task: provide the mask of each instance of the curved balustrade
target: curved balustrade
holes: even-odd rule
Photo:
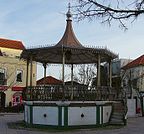
[[[116,90],[112,88],[108,87],[97,87],[99,88],[94,87],[90,87],[88,88],[87,86],[83,85],[74,86],[66,85],[64,87],[61,85],[50,85],[46,86],[37,86],[27,87],[23,92],[23,96],[24,100],[29,101],[29,100],[36,101],[46,101],[63,100],[85,101],[102,100],[115,100],[118,98],[118,94]]]

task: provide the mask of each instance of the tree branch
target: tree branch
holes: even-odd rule
[[[110,24],[112,20],[117,20],[120,24],[122,27],[126,28],[124,21],[125,20],[130,20],[132,18],[134,20],[139,16],[144,13],[144,0],[135,0],[130,4],[129,4],[125,2],[128,5],[124,6],[124,2],[122,0],[117,0],[117,2],[112,0],[103,1],[103,3],[102,4],[102,0],[78,0],[78,4],[75,6],[74,6],[76,13],[75,15],[77,20],[80,21],[87,18],[91,20],[96,17],[97,18],[103,20],[100,22],[108,22]],[[116,7],[113,3],[117,4]]]

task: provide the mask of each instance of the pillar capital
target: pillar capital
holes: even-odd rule
[[[47,63],[43,63],[43,67],[46,68],[47,67]]]

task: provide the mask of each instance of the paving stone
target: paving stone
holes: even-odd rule
[[[138,117],[134,118],[129,118],[128,121],[127,126],[125,126],[119,129],[106,130],[100,129],[87,129],[75,130],[63,132],[55,132],[58,134],[144,134],[144,125],[143,127],[144,121],[144,117]],[[7,123],[12,122],[18,121],[23,119],[24,118],[23,113],[17,114],[4,113],[0,113],[0,134],[54,134],[54,132],[44,132],[33,130],[16,129],[12,129],[8,128]]]

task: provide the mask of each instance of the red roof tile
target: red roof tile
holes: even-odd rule
[[[129,63],[125,66],[122,68],[125,69],[132,68],[140,65],[144,65],[144,55],[141,56]]]
[[[9,48],[13,49],[17,49],[24,50],[25,48],[22,42],[20,41],[12,40],[0,38],[0,47]]]
[[[45,84],[62,84],[62,81],[55,78],[51,76],[47,76],[45,80]],[[37,85],[41,85],[44,84],[44,78],[41,79],[37,81]]]

